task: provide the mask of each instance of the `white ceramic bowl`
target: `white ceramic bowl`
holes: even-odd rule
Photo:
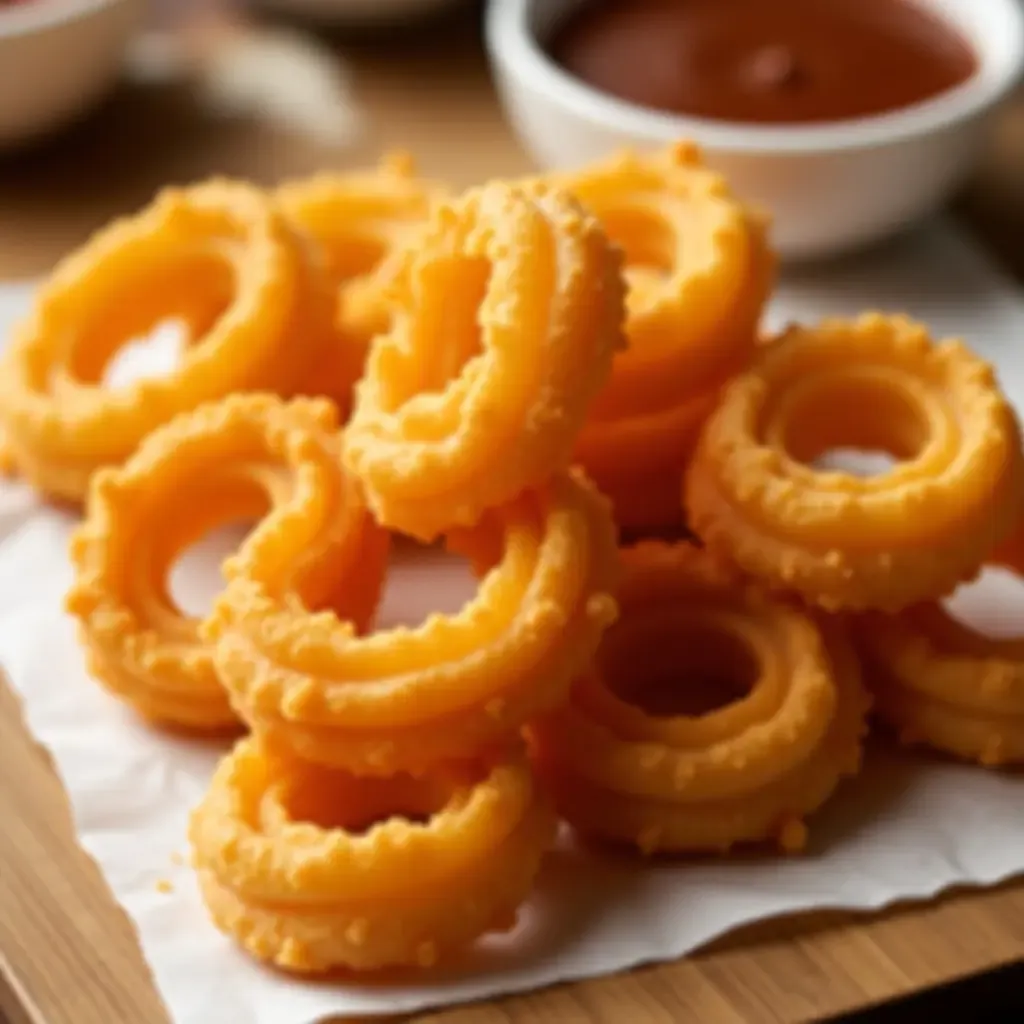
[[[0,147],[27,141],[65,124],[99,99],[116,80],[131,33],[143,6],[143,0],[32,0],[26,4],[0,9]]]
[[[508,115],[525,146],[542,167],[568,167],[594,160],[621,146],[648,147],[687,137],[702,145],[709,162],[728,176],[738,194],[762,204],[774,214],[774,241],[783,257],[799,260],[835,254],[881,239],[938,209],[971,169],[983,138],[986,117],[1015,84],[1024,66],[1024,10],[1020,0],[917,0],[947,19],[973,43],[979,58],[979,70],[968,82],[932,100],[890,114],[818,126],[750,126],[664,113],[625,102],[591,87],[558,67],[541,45],[566,11],[578,6],[581,0],[490,0],[485,31],[498,86]]]

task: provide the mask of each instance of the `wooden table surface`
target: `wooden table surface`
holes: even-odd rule
[[[39,149],[0,160],[0,279],[38,274],[110,217],[139,206],[161,185],[216,173],[241,175],[267,183],[325,166],[361,164],[388,146],[404,146],[420,156],[422,170],[463,184],[495,174],[513,174],[528,166],[500,118],[472,25],[458,18],[399,40],[363,39],[343,44],[355,66],[358,94],[371,115],[372,133],[359,150],[340,157],[294,137],[253,124],[212,121],[183,90],[125,88],[88,122]],[[873,916],[813,915],[748,928],[683,961],[477,1006],[414,1017],[420,1024],[572,1024],[586,1022],[645,1024],[693,1021],[738,1024],[817,1019],[1012,960],[1024,954],[1024,882]],[[64,796],[42,751],[26,736],[14,698],[0,681],[0,1015],[18,1024],[167,1024],[128,922],[71,835]],[[1001,119],[985,162],[957,208],[959,216],[1024,280],[1024,95]]]

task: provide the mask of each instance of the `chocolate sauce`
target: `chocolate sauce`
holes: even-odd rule
[[[880,114],[919,103],[966,82],[978,69],[978,58],[971,44],[951,24],[913,0],[597,0],[578,9],[558,30],[549,49],[554,59],[573,75],[612,95],[651,108],[717,120],[771,124],[829,122]]]

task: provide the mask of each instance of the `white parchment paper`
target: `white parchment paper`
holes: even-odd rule
[[[876,908],[900,899],[930,896],[954,884],[987,884],[1024,870],[1024,777],[985,772],[873,744],[863,776],[845,786],[811,825],[811,848],[803,858],[756,857],[652,865],[580,851],[566,839],[546,863],[535,897],[515,934],[483,943],[471,963],[454,973],[385,984],[304,984],[264,970],[246,959],[208,923],[184,857],[185,818],[203,791],[219,751],[216,746],[163,736],[144,727],[88,679],[61,599],[71,577],[65,549],[72,519],[40,506],[20,485],[0,483],[0,661],[22,698],[28,727],[51,752],[70,796],[79,837],[138,928],[142,947],[170,1013],[178,1024],[309,1024],[326,1016],[397,1012],[489,996],[622,969],[647,961],[678,957],[737,925],[773,915],[819,907]],[[929,321],[939,334],[961,334],[996,364],[1013,399],[1024,404],[1024,302],[984,259],[947,227],[939,225],[876,254],[790,278],[772,313],[776,321],[871,309],[906,310]],[[440,602],[450,607],[468,592],[460,566],[428,556],[399,559],[383,612],[387,620],[414,619]],[[1003,633],[1024,615],[1024,588],[992,572],[954,600],[972,621]],[[216,585],[216,553],[207,546],[178,575],[179,590],[190,604]],[[28,297],[25,287],[0,288],[0,334]]]

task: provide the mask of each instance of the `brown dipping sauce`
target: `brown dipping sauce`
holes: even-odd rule
[[[832,122],[889,112],[926,100],[966,82],[978,69],[978,58],[970,43],[944,20],[910,0],[600,0],[581,7],[560,26],[550,46],[550,55],[569,72],[604,92],[653,109],[732,122],[785,123]]]

